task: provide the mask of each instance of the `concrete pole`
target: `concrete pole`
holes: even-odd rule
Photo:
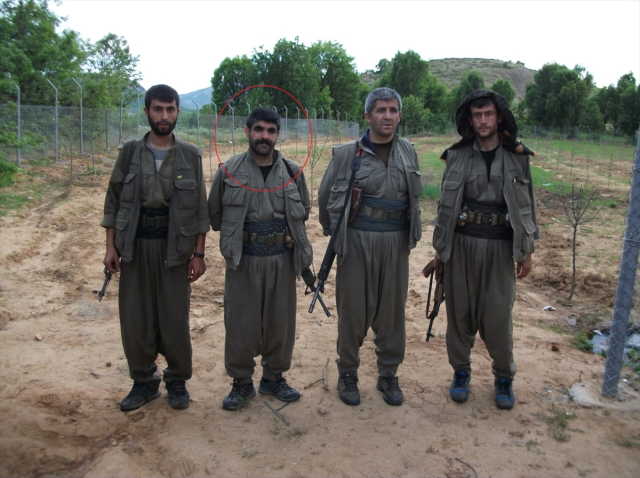
[[[80,150],[81,154],[84,154],[83,145],[83,108],[82,101],[83,91],[82,87],[79,82],[72,77],[72,81],[76,83],[80,90],[80,100],[79,104],[80,108]]]
[[[232,112],[232,154],[235,154],[235,142],[234,138],[235,122],[235,113],[234,108],[230,105],[228,105]]]

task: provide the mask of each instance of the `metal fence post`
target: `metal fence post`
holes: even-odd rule
[[[609,338],[609,345],[601,392],[602,396],[615,397],[618,392],[617,388],[622,365],[630,311],[633,305],[633,296],[640,244],[640,129],[636,149],[633,172],[633,179],[625,234],[623,244],[623,249],[616,294],[612,325]]]
[[[139,112],[140,112],[139,106],[140,96],[139,86],[136,87],[137,95],[137,139],[141,138],[140,137],[140,116]]]
[[[288,108],[285,106],[287,105],[283,105],[285,109],[285,140],[288,139]]]
[[[77,81],[72,77],[71,79],[77,84],[80,90],[80,100],[79,104],[80,108],[80,150],[81,154],[84,154],[83,145],[83,108],[82,99],[83,91],[82,87],[78,81]]]
[[[21,132],[21,114],[20,93],[20,89],[18,85],[14,85],[17,90],[17,137],[16,164],[19,168],[21,164],[21,150],[20,146]]]
[[[55,93],[55,111],[54,115],[55,115],[54,121],[55,127],[55,136],[54,134],[55,140],[55,162],[58,163],[58,91],[56,87],[47,79],[48,84],[54,89]]]
[[[123,93],[121,93],[121,98],[119,116],[119,135],[118,144],[121,145],[122,143],[122,130],[123,110]]]
[[[197,109],[197,140],[199,143],[200,139],[199,135],[200,121],[199,123],[200,111],[199,106],[193,99],[192,102],[196,105]]]
[[[232,154],[235,154],[235,142],[234,138],[235,122],[235,112],[234,108],[230,105],[228,105],[232,112],[232,132],[231,130],[232,136]]]

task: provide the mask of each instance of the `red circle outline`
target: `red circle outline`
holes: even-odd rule
[[[221,167],[230,179],[240,186],[246,189],[257,192],[268,192],[277,190],[285,187],[296,179],[302,172],[308,163],[313,143],[313,133],[308,115],[305,108],[301,104],[291,93],[281,88],[275,86],[262,84],[263,85],[255,85],[247,87],[238,92],[227,101],[218,115],[214,131],[214,146],[217,158]],[[290,96],[301,108],[307,120],[309,129],[309,138],[310,136],[308,153],[304,164],[300,170],[291,180],[279,187],[270,189],[254,189],[240,183],[232,176],[228,172],[225,168],[221,160],[217,147],[217,134],[218,124],[222,114],[225,109],[234,98],[245,91],[258,87],[266,87],[276,89]]]

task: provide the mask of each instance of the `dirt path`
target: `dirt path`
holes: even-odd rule
[[[407,399],[402,407],[387,407],[375,387],[376,374],[374,348],[369,335],[361,352],[361,406],[347,407],[338,399],[336,387],[335,344],[337,332],[332,274],[325,300],[334,315],[327,319],[319,306],[314,314],[306,313],[310,299],[299,284],[297,340],[289,382],[304,392],[301,400],[280,410],[290,425],[280,420],[263,402],[280,409],[281,402],[259,396],[238,413],[222,411],[220,403],[231,387],[223,365],[223,309],[224,263],[217,250],[218,234],[210,233],[207,240],[207,274],[193,286],[191,323],[194,354],[194,378],[188,383],[192,398],[190,409],[176,412],[167,405],[165,390],[161,398],[134,412],[123,414],[117,405],[131,387],[120,339],[117,308],[118,281],[115,277],[104,300],[99,304],[91,290],[101,287],[104,232],[99,226],[108,175],[79,178],[71,189],[36,208],[25,209],[21,216],[0,218],[0,476],[299,476],[568,477],[635,477],[640,469],[640,398],[626,383],[620,382],[621,399],[609,400],[599,397],[604,358],[580,352],[570,345],[571,336],[554,331],[572,318],[579,322],[596,313],[610,317],[616,263],[590,267],[581,272],[579,289],[573,303],[566,304],[566,281],[569,229],[554,221],[554,207],[541,203],[543,238],[537,246],[532,277],[518,284],[515,312],[516,406],[510,413],[495,409],[489,356],[479,339],[474,350],[472,392],[468,404],[453,403],[447,395],[452,373],[446,358],[444,309],[433,328],[437,337],[426,344],[424,310],[428,284],[419,271],[432,256],[431,227],[426,227],[420,245],[412,252],[407,317],[407,354],[398,374]],[[308,227],[318,267],[326,244],[314,208]],[[603,229],[592,232],[597,239],[584,246],[621,250],[619,236]],[[433,205],[425,204],[425,225],[433,218]],[[320,381],[328,358],[328,390]],[[554,305],[556,312],[542,312],[545,305]]]

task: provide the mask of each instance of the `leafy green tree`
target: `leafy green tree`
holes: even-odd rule
[[[573,69],[554,63],[545,65],[534,75],[534,83],[527,85],[525,100],[532,120],[537,123],[565,129],[568,127],[577,128],[585,117],[584,113],[588,108],[588,100],[594,89],[593,77],[583,67],[577,66]]]
[[[140,74],[136,69],[139,57],[132,55],[126,40],[110,32],[90,48],[89,55],[87,61],[87,73],[83,75],[85,79],[83,86],[84,100],[85,106],[102,107],[114,107],[119,105],[123,94],[126,103],[130,102],[135,96],[135,89],[138,85],[141,78]]]
[[[417,98],[423,99],[426,91],[426,77],[428,74],[428,62],[422,59],[419,54],[411,50],[404,53],[398,52],[392,60],[390,68],[387,68],[378,81],[378,86],[386,86],[392,88],[399,93],[402,98],[412,95]]]
[[[300,43],[297,36],[293,42],[282,39],[277,42],[272,52],[261,47],[253,52],[252,60],[256,67],[259,80],[265,84],[277,86],[297,98],[303,108],[329,109],[332,105],[331,91],[328,85],[321,86],[321,73],[316,68],[310,50]],[[273,89],[260,88],[256,95],[264,105],[276,105],[280,109],[286,106],[289,111],[294,111],[298,105],[289,95]]]
[[[391,63],[392,62],[387,59],[381,59],[376,66],[376,69],[378,73],[384,73],[391,67]]]
[[[0,5],[0,101],[5,102],[15,98],[15,85],[21,88],[21,101],[25,104],[40,104],[53,102],[54,91],[46,82],[48,78],[59,90],[59,100],[62,104],[69,103],[71,99],[71,92],[77,89],[70,78],[80,76],[82,65],[86,58],[85,44],[74,31],[65,30],[59,34],[55,32],[60,23],[60,18],[50,11],[46,0],[5,0]]]
[[[404,134],[414,134],[424,131],[425,121],[427,118],[427,110],[424,108],[422,100],[413,95],[409,95],[403,98],[402,119],[402,124],[404,127]]]
[[[227,101],[237,93],[250,86],[257,85],[258,75],[256,67],[252,60],[245,55],[232,58],[225,58],[214,72],[211,82],[213,88],[212,97],[213,101],[217,104],[219,110],[225,105]],[[251,96],[256,93],[251,89],[237,96],[235,100],[236,104],[250,103]]]
[[[477,90],[485,88],[484,78],[479,70],[472,70],[465,73],[461,78],[459,85],[455,87],[449,92],[448,99],[448,111],[451,116],[455,118],[455,112],[466,96]]]
[[[505,79],[498,79],[489,89],[503,96],[508,105],[510,109],[513,108],[516,93],[515,90],[509,81]]]
[[[608,85],[610,86],[600,89],[595,95],[595,100],[597,103],[605,124],[611,124],[616,132],[617,130],[617,126],[620,106],[619,102],[620,102],[618,89],[613,85]]]
[[[311,46],[309,50],[313,64],[320,74],[320,90],[328,89],[332,100],[331,107],[347,113],[352,117],[360,112],[357,93],[360,89],[361,80],[353,63],[354,59],[347,54],[341,44],[330,42],[319,41]]]
[[[622,76],[618,82],[619,106],[619,113],[617,123],[619,129],[621,133],[631,138],[635,138],[638,133],[640,114],[640,85],[636,87],[636,80],[631,72]]]

